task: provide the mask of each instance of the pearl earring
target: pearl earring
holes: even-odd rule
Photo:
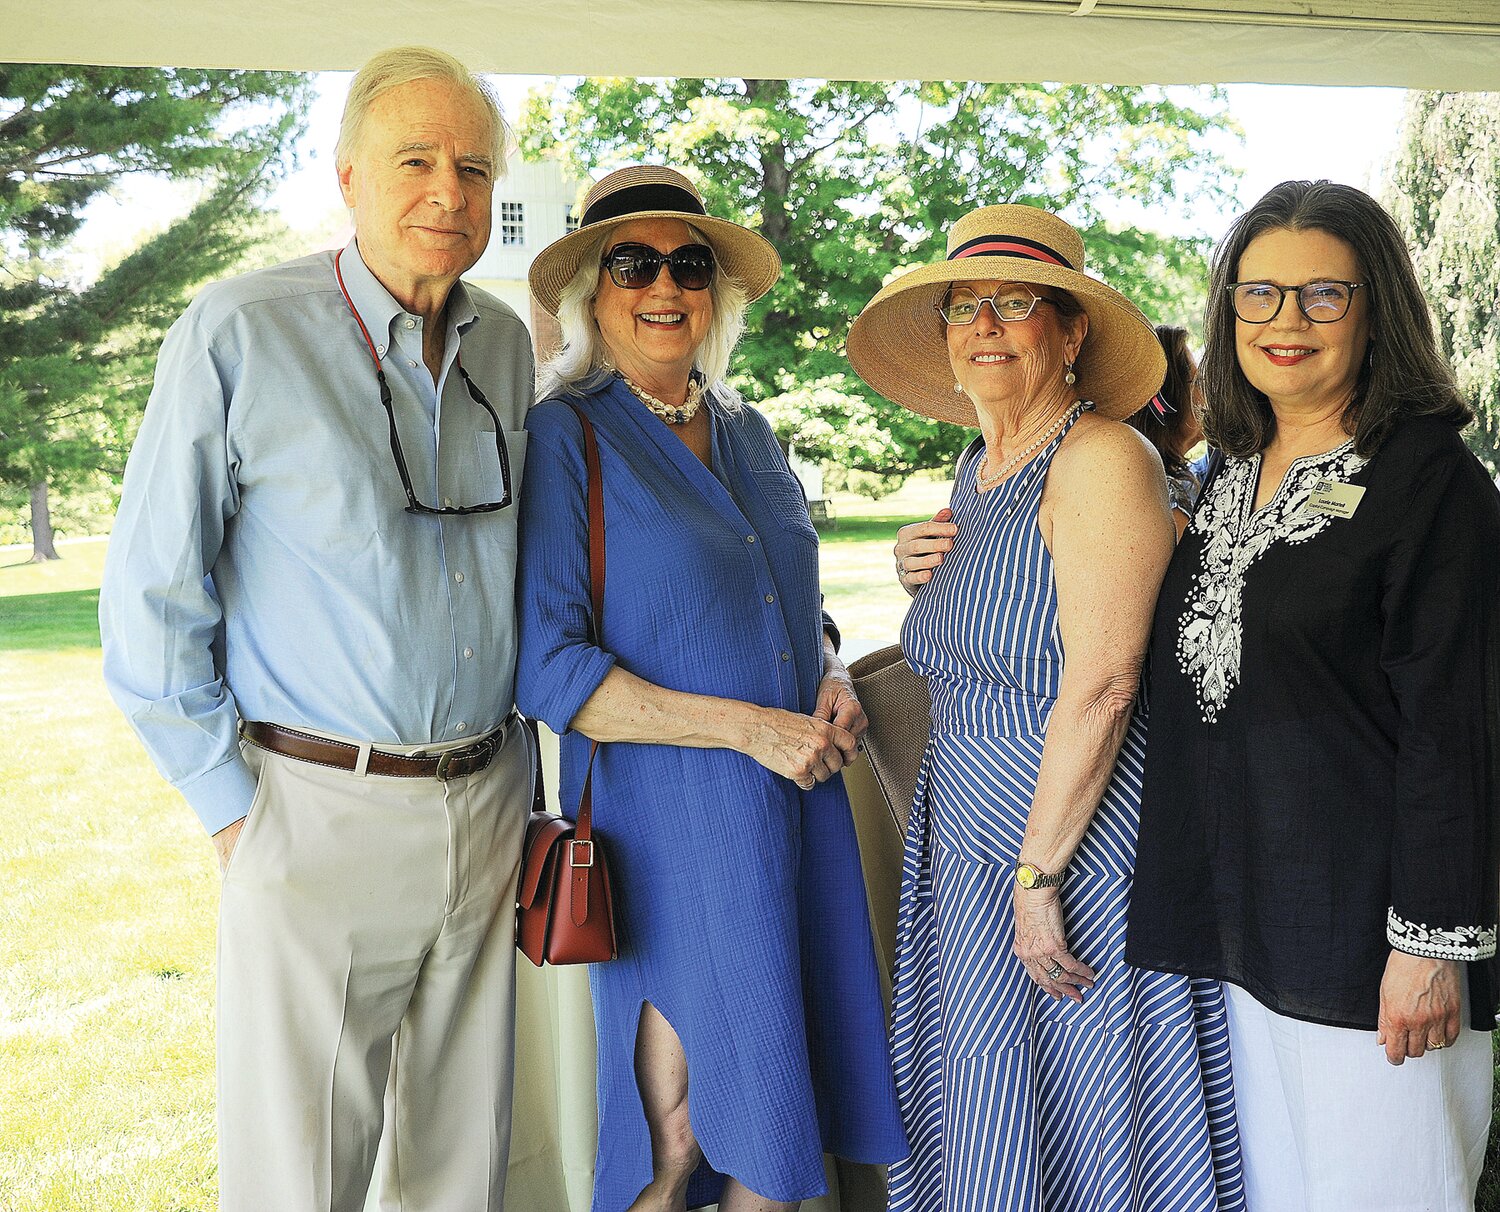
[[[954,393],[959,395],[963,394],[964,389],[962,387],[960,383],[955,383],[953,389]]]
[[[1066,362],[1067,369],[1064,378],[1065,385],[1071,386],[1076,383],[1076,376],[1073,370],[1073,362]]]

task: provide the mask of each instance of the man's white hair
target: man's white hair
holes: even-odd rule
[[[562,347],[538,369],[537,400],[563,395],[582,395],[598,387],[609,375],[608,355],[592,307],[602,279],[600,260],[606,238],[611,232],[584,246],[578,271],[561,292],[557,316],[562,334]],[[704,377],[704,387],[733,412],[743,405],[740,394],[725,382],[733,352],[743,332],[747,302],[746,292],[719,267],[709,288],[713,307],[709,329],[695,356],[695,367]],[[708,237],[690,223],[685,223],[694,241],[712,246]]]
[[[417,80],[435,79],[449,82],[473,95],[490,114],[492,131],[490,154],[493,161],[493,179],[497,181],[505,174],[506,154],[513,143],[512,133],[494,91],[488,83],[449,54],[432,48],[417,46],[402,46],[380,52],[362,66],[352,81],[343,112],[335,154],[336,166],[342,168],[350,163],[359,144],[370,106],[377,97],[391,89]]]

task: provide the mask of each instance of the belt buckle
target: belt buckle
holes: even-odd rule
[[[465,760],[484,754],[486,766],[497,748],[497,743],[493,737],[487,737],[462,749],[450,750],[438,755],[435,777],[439,782],[445,782],[454,777],[464,777],[450,774],[450,767],[455,760]],[[476,773],[478,770],[470,770],[465,773]]]

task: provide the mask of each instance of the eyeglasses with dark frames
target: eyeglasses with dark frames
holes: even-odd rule
[[[1036,295],[1022,286],[1008,285],[999,288],[989,296],[980,296],[967,287],[951,288],[942,299],[934,302],[934,307],[948,326],[962,326],[975,323],[984,303],[989,303],[996,316],[1003,322],[1018,322],[1029,318],[1038,302],[1058,306],[1054,300]]]
[[[364,322],[353,302],[343,281],[340,265],[341,249],[334,261],[335,274],[341,291],[372,357],[379,389],[380,400],[388,418],[390,445],[398,474],[408,503],[404,512],[418,515],[459,516],[496,512],[510,507],[513,502],[512,481],[507,445],[499,416],[462,365],[460,356],[455,359],[455,365],[472,400],[488,413],[493,423],[497,454],[502,482],[502,497],[500,501],[463,506],[428,506],[418,501],[404,455],[395,416],[392,394],[377,351]]]
[[[1226,288],[1231,297],[1234,312],[1241,321],[1254,324],[1268,323],[1279,315],[1289,294],[1294,297],[1303,316],[1312,323],[1331,323],[1343,319],[1348,312],[1355,292],[1368,284],[1322,278],[1296,286],[1282,286],[1272,282],[1258,281],[1233,283]]]
[[[644,243],[626,242],[614,246],[601,257],[601,264],[617,287],[628,290],[646,289],[655,282],[664,263],[678,287],[693,291],[706,290],[712,283],[716,266],[715,256],[711,247],[705,244],[686,244],[666,254]]]

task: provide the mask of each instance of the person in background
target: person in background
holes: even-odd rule
[[[1373,199],[1350,186],[1297,180],[1276,186],[1233,224],[1214,257],[1203,369],[1207,439],[1221,454],[1159,595],[1150,660],[1152,721],[1126,958],[1136,965],[1225,982],[1249,1206],[1276,1212],[1458,1212],[1472,1208],[1489,1130],[1497,982],[1496,709],[1500,672],[1500,496],[1460,436],[1474,414],[1455,388],[1399,229]]]
[[[1157,451],[1166,474],[1173,519],[1179,539],[1191,518],[1201,484],[1200,465],[1189,461],[1187,455],[1202,441],[1203,433],[1199,417],[1202,404],[1202,392],[1198,382],[1198,365],[1189,348],[1186,328],[1159,324],[1155,330],[1167,359],[1167,372],[1160,390],[1147,405],[1127,418],[1127,423],[1142,433]]]
[[[490,89],[448,54],[414,46],[377,54],[352,80],[334,161],[356,233],[347,246],[206,287],[168,333],[126,477],[100,598],[105,680],[159,768],[188,801],[213,839],[223,873],[218,946],[219,1207],[226,1212],[359,1212],[374,1182],[380,1207],[417,1212],[500,1212],[511,1123],[515,891],[529,802],[532,758],[512,710],[516,528],[533,365],[527,329],[507,306],[459,280],[484,251],[508,131]]]
[[[1045,1208],[1052,1212],[1212,1212],[1243,1208],[1222,996],[1216,983],[1142,971],[1123,962],[1146,721],[1137,699],[1153,604],[1174,540],[1160,460],[1140,435],[1123,424],[1163,383],[1164,353],[1144,316],[1121,294],[1084,273],[1084,241],[1062,218],[1032,207],[1000,204],[963,215],[948,237],[948,258],[895,278],[865,308],[849,333],[849,361],[872,388],[922,415],[979,427],[983,453],[964,459],[952,492],[951,521],[903,526],[896,545],[897,575],[914,598],[902,630],[902,647],[931,690],[931,730],[908,827],[897,940],[893,1030],[897,1083],[913,1154],[890,1169],[892,1212],[981,1212]]]
[[[531,268],[532,294],[561,322],[562,350],[542,368],[539,402],[526,422],[531,437],[521,556],[518,704],[562,736],[561,803],[577,806],[591,739],[602,742],[592,768],[593,823],[611,864],[620,936],[619,958],[590,968],[598,1040],[599,1126],[594,1212],[668,1212],[717,1202],[721,1212],[788,1212],[825,1189],[823,1153],[882,1164],[905,1155],[856,838],[840,771],[853,757],[867,723],[819,606],[818,543],[802,493],[768,423],[724,382],[748,304],[776,283],[780,257],[758,233],[708,214],[688,178],[667,167],[620,168],[590,188],[579,229],[544,249]],[[592,629],[583,430],[573,403],[596,430],[602,481],[606,570],[602,635]]]

